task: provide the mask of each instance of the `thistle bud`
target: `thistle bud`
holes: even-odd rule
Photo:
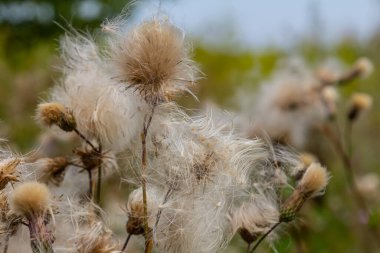
[[[302,178],[299,182],[296,188],[288,199],[284,203],[281,208],[280,219],[281,222],[289,222],[295,219],[296,214],[299,211],[306,200],[321,194],[327,185],[329,178],[329,174],[326,169],[317,163],[312,163],[307,169],[304,174]]]
[[[43,103],[38,105],[37,112],[37,119],[43,123],[41,124],[47,125],[45,126],[51,127],[52,125],[56,125],[64,131],[69,132],[73,131],[76,127],[76,122],[73,115],[71,111],[70,111],[61,104],[52,102],[53,103]]]
[[[367,111],[371,108],[372,104],[372,98],[370,95],[362,93],[355,93],[351,98],[350,107],[348,111],[347,117],[350,121],[354,121],[359,117],[361,113]]]

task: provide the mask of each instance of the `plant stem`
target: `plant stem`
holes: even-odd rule
[[[102,160],[100,158],[100,163],[98,167],[98,171],[97,184],[96,201],[97,204],[100,205],[101,194],[101,190],[102,174],[102,163],[101,165]],[[100,155],[102,151],[102,147],[100,144],[99,146],[99,150],[98,148],[99,153]]]
[[[89,181],[89,198],[92,199],[93,193],[92,184],[93,186],[92,180],[93,182],[92,177],[92,171],[90,170],[86,170],[88,171]]]
[[[7,233],[6,236],[5,240],[4,245],[3,253],[7,253],[10,239],[11,235],[11,233]]]
[[[333,145],[344,166],[346,173],[347,178],[349,185],[349,187],[360,209],[365,212],[366,219],[369,215],[369,211],[366,204],[359,191],[355,182],[354,170],[353,169],[350,156],[345,152],[341,139],[335,135],[330,127],[326,125],[323,129],[322,133],[323,132]]]
[[[162,209],[160,208],[157,213],[156,217],[156,221],[153,229],[153,235],[155,236],[156,229],[159,223],[160,218],[162,213]],[[170,185],[170,186],[168,190],[165,195],[164,199],[161,205],[164,205],[167,201],[173,189],[173,185]]]
[[[255,251],[261,243],[275,228],[281,224],[281,222],[276,223],[275,225],[273,225],[271,229],[264,234],[254,246],[250,252],[251,253]]]
[[[153,117],[155,106],[152,106],[152,109],[150,114],[148,120],[144,120],[144,123],[142,135],[142,147],[141,170],[141,180],[143,195],[143,202],[144,212],[143,219],[144,227],[145,249],[145,253],[151,253],[153,248],[153,242],[151,232],[148,225],[148,212],[147,199],[146,174],[147,158],[146,143],[146,139],[151,122]]]
[[[84,136],[78,129],[74,128],[74,132],[89,145],[94,151],[99,152],[99,150]]]
[[[129,234],[127,237],[121,250],[121,252],[124,252],[127,247],[127,246],[132,235],[133,234]]]

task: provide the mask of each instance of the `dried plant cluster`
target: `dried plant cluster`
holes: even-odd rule
[[[318,192],[324,188],[323,182],[327,182],[328,174],[317,169],[318,156],[324,153],[311,145],[317,143],[325,148],[325,142],[318,139],[326,140],[331,144],[341,162],[345,174],[348,191],[347,199],[353,200],[355,206],[354,215],[355,224],[359,227],[358,232],[368,238],[373,238],[376,245],[367,246],[375,251],[379,248],[378,239],[380,228],[377,224],[371,227],[370,220],[376,213],[371,206],[371,197],[378,192],[379,177],[374,173],[368,173],[364,168],[355,168],[360,166],[360,160],[354,163],[353,128],[364,114],[370,110],[373,102],[369,94],[354,92],[343,107],[340,100],[339,89],[369,76],[373,69],[372,63],[366,58],[360,58],[350,68],[337,67],[338,63],[323,65],[315,70],[311,69],[301,59],[288,59],[280,63],[270,79],[262,84],[257,96],[253,96],[249,91],[239,92],[238,101],[250,101],[246,103],[240,102],[239,127],[247,137],[261,136],[270,139],[274,142],[293,147],[301,153],[300,158],[307,171],[301,170],[296,178],[300,180],[295,188],[293,194],[283,203],[280,221],[293,220],[296,210],[295,206],[301,206],[306,198],[313,195],[313,188],[317,189],[313,182],[322,187]],[[363,238],[363,244],[367,243],[370,239]],[[310,150],[314,150],[317,154],[310,154]]]
[[[1,235],[4,252],[26,247],[22,252],[67,252],[90,253],[127,252],[130,238],[141,239],[145,252],[219,252],[226,247],[235,235],[240,235],[247,244],[249,252],[253,252],[264,238],[275,239],[267,235],[279,225],[294,220],[305,201],[323,193],[329,180],[329,174],[325,168],[308,157],[295,155],[285,147],[265,141],[251,133],[250,138],[244,138],[229,125],[213,120],[210,112],[191,117],[172,100],[184,92],[192,95],[191,88],[199,78],[199,70],[190,57],[188,44],[182,31],[164,18],[156,17],[132,27],[125,28],[121,19],[103,26],[102,47],[92,38],[73,32],[62,39],[61,48],[64,61],[62,78],[51,91],[48,101],[38,105],[36,119],[52,134],[66,135],[74,146],[73,152],[54,157],[47,156],[41,148],[29,156],[16,158],[4,150],[0,166],[1,206]],[[367,62],[360,61],[351,72],[337,79],[318,80],[309,73],[295,73],[293,77],[280,72],[273,84],[263,90],[262,99],[257,107],[261,110],[257,118],[258,125],[275,139],[284,135],[297,142],[303,141],[293,130],[304,133],[309,127],[334,114],[335,85],[364,74]],[[125,200],[125,219],[118,222],[125,224],[124,241],[107,227],[107,213],[102,210],[108,188],[102,187],[103,180],[113,175],[117,177],[122,188],[133,190]],[[371,103],[369,98],[359,95],[352,100],[350,117],[353,121]],[[272,130],[284,117],[290,117],[281,130]],[[296,78],[306,79],[305,87],[299,87]],[[270,108],[274,115],[263,117]],[[283,191],[293,189],[289,197]],[[23,233],[25,226],[30,233]],[[27,234],[30,240],[22,239]],[[306,114],[306,120],[300,115]]]

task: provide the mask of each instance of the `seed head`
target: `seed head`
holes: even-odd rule
[[[75,120],[71,111],[70,111],[61,104],[52,102],[53,103],[42,103],[38,105],[37,110],[37,119],[50,128],[52,125],[56,125],[63,130],[67,132],[71,132],[72,131],[76,128],[76,124]]]
[[[147,21],[134,28],[121,44],[115,48],[114,53],[122,81],[132,88],[139,92],[144,99],[150,104],[155,104],[169,99],[181,92],[188,90],[188,87],[194,83],[193,73],[195,69],[192,62],[187,57],[187,51],[185,46],[183,33],[176,27],[171,24],[166,20],[162,21],[156,20]]]
[[[0,190],[4,189],[9,182],[14,182],[18,181],[18,176],[16,175],[16,171],[18,164],[19,166],[20,161],[19,159],[9,158],[11,159],[6,159],[0,162]]]
[[[62,181],[64,179],[65,171],[68,165],[68,162],[66,158],[62,157],[57,157],[53,158],[44,158],[37,160],[37,164],[41,165],[41,168],[39,172],[39,176],[38,181],[40,181],[46,183],[50,182],[54,184],[55,185],[59,185]]]
[[[329,174],[326,169],[318,163],[312,163],[307,169],[304,174],[302,178],[299,182],[296,188],[292,194],[284,203],[281,208],[280,219],[281,222],[289,222],[295,219],[296,214],[300,209],[306,200],[317,195],[321,194],[326,187],[329,179]]]
[[[357,119],[362,112],[367,111],[371,108],[372,104],[372,98],[370,95],[362,93],[356,93],[351,97],[350,108],[347,116],[350,121],[353,121]]]
[[[36,182],[29,182],[18,185],[15,189],[11,197],[10,202],[11,210],[15,213],[24,216],[28,219],[34,217],[42,216],[49,207],[50,195],[49,191],[45,184],[40,183]]]
[[[355,67],[359,73],[360,76],[364,78],[369,76],[372,73],[373,69],[373,65],[371,61],[367,58],[361,58],[357,60],[355,64]]]

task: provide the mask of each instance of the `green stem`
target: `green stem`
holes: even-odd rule
[[[254,246],[250,252],[251,253],[255,251],[261,243],[275,228],[281,224],[281,222],[276,223],[274,226],[273,225],[271,229],[264,234]]]

